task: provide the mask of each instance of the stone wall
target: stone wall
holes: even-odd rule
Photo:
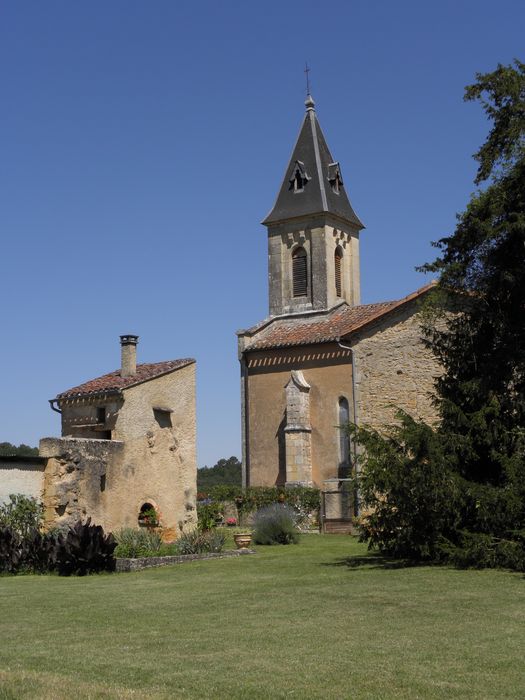
[[[43,438],[40,442],[40,456],[47,458],[44,479],[44,490],[43,497],[45,526],[56,525],[61,526],[70,525],[89,516],[95,524],[100,524],[107,530],[112,530],[107,515],[111,502],[111,494],[106,490],[106,485],[118,467],[123,451],[122,443],[113,441],[79,438]]]
[[[249,486],[286,484],[286,388],[292,370],[301,370],[305,381],[310,385],[309,397],[311,433],[311,478],[315,485],[322,486],[324,480],[337,476],[340,462],[339,419],[339,400],[343,395],[351,403],[352,389],[351,353],[333,344],[308,346],[247,353],[246,359],[248,376],[246,394],[247,416],[247,450],[249,458]]]
[[[22,494],[26,496],[35,498],[40,501],[42,497],[44,478],[45,461],[37,457],[12,457],[0,457],[0,503],[7,501],[10,494]]]
[[[284,484],[286,480],[286,454],[294,446],[286,444],[286,387],[292,370],[300,370],[309,386],[312,481],[322,489],[325,480],[340,476],[341,452],[338,409],[341,396],[348,400],[350,419],[362,425],[366,424],[380,429],[395,422],[396,410],[401,408],[414,417],[432,423],[438,419],[431,398],[436,378],[442,370],[433,355],[423,344],[417,303],[415,299],[345,341],[354,351],[354,367],[352,367],[352,351],[343,349],[335,343],[252,352],[245,355],[247,378],[245,386],[246,412],[246,433],[248,486]],[[355,403],[352,382],[353,369],[355,373]]]
[[[343,298],[350,304],[360,304],[359,253],[359,230],[347,223],[344,230],[340,222],[327,215],[289,222],[273,225],[269,229],[268,235],[269,277],[269,306],[271,315],[315,309],[328,309]],[[293,297],[292,252],[299,246],[303,247],[307,254],[308,292],[306,297]],[[342,296],[337,298],[335,284],[335,268],[334,253],[339,246],[343,253],[341,270]]]
[[[88,516],[107,531],[114,531],[123,527],[137,528],[141,507],[148,503],[157,510],[165,539],[173,541],[184,529],[192,529],[196,524],[196,426],[195,403],[195,363],[123,390],[121,398],[103,402],[100,398],[74,400],[63,408],[63,429],[66,434],[80,429],[94,436],[102,434],[96,429],[97,409],[106,406],[106,423],[102,425],[112,439],[101,439],[73,437],[45,438],[40,442],[40,454],[47,459],[44,487],[45,524],[68,524]]]
[[[183,529],[192,529],[196,524],[196,443],[195,364],[190,364],[173,372],[124,390],[124,401],[118,415],[112,435],[114,439],[124,442],[123,458],[108,484],[114,494],[108,514],[112,527],[125,525],[136,528],[138,514],[143,503],[151,503],[159,513],[167,539],[174,539]],[[158,421],[159,409],[166,420]]]
[[[441,373],[441,368],[431,351],[424,347],[418,312],[418,302],[414,301],[375,323],[353,340],[356,381],[357,413],[358,422],[377,428],[394,423],[396,410],[401,408],[415,418],[431,423],[437,421],[437,415],[431,401],[435,380]]]

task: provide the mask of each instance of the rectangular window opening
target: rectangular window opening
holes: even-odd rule
[[[153,408],[154,417],[156,421],[160,428],[171,428],[172,424],[171,415],[172,411],[169,409]]]

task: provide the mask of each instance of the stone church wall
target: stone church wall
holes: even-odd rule
[[[318,485],[337,474],[339,459],[338,405],[340,397],[344,396],[351,402],[352,383],[351,354],[335,344],[330,344],[254,352],[247,355],[248,374],[247,401],[249,472],[249,486],[286,484],[286,449],[285,438],[286,416],[286,395],[285,388],[290,379],[292,370],[302,370],[305,381],[310,385],[310,401],[312,480]]]
[[[435,380],[442,371],[431,351],[424,347],[418,313],[418,305],[416,301],[374,323],[353,340],[356,376],[356,387],[358,422],[362,425],[366,424],[379,429],[383,426],[394,423],[396,410],[401,408],[415,418],[431,423],[437,421],[437,415],[431,401]]]

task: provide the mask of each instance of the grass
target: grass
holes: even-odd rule
[[[223,560],[203,561],[128,574],[70,578],[27,576],[0,578],[0,699],[67,698],[339,698],[387,700],[399,698],[525,698],[525,665],[522,658],[525,639],[525,581],[522,575],[499,571],[463,571],[432,567],[390,568],[379,557],[367,557],[363,547],[350,537],[305,535],[298,546],[258,547],[256,555]]]

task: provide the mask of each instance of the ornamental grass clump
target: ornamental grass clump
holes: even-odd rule
[[[114,534],[117,544],[115,551],[115,556],[119,558],[133,558],[159,556],[162,544],[161,535],[157,532],[152,531],[144,528],[138,529],[128,527],[121,529]]]
[[[299,540],[299,534],[296,521],[296,515],[294,509],[285,504],[275,503],[264,507],[256,512],[254,519],[253,539],[255,543],[264,545],[283,544],[297,544]]]
[[[182,534],[176,543],[177,552],[181,555],[211,553],[218,553],[222,551],[225,543],[225,535],[215,530],[203,531],[197,530]]]

